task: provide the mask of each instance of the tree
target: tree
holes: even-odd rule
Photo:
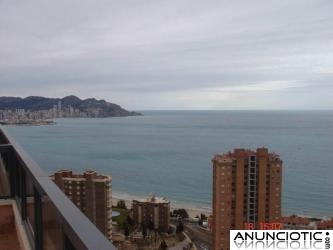
[[[154,224],[151,219],[150,221],[149,219],[148,225],[148,229],[152,231],[153,229],[154,231]]]
[[[124,200],[119,200],[117,203],[117,207],[123,209],[127,209],[126,204]]]
[[[177,234],[183,232],[184,231],[184,227],[182,221],[178,221],[176,228],[176,232]]]
[[[146,238],[147,234],[147,227],[144,223],[142,226],[142,233],[144,238]]]
[[[201,213],[200,217],[202,221],[203,221],[207,220],[207,216],[205,214]]]
[[[124,234],[126,237],[127,238],[129,236],[130,232],[129,228],[130,227],[126,226],[124,228]]]
[[[189,216],[186,210],[184,209],[177,209],[173,211],[173,215],[174,217],[189,218]]]
[[[165,241],[163,240],[162,239],[159,249],[164,250],[166,250],[168,247]]]
[[[127,217],[127,222],[129,226],[133,226],[133,221],[131,217],[130,216],[129,214]]]

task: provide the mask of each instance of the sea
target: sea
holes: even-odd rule
[[[211,160],[215,154],[231,151],[235,148],[249,148],[266,147],[280,155],[283,163],[282,211],[284,215],[298,214],[308,216],[333,217],[333,111],[142,111],[143,116],[104,118],[70,118],[56,119],[56,125],[38,126],[6,126],[5,130],[25,149],[48,175],[60,169],[70,169],[77,172],[92,169],[104,174],[112,176],[112,191],[114,196],[126,199],[137,197],[144,197],[152,194],[169,199],[174,207],[183,207],[210,211],[212,198],[212,165]]]

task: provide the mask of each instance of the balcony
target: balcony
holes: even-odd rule
[[[49,178],[41,169],[24,151],[13,139],[5,133],[4,129],[0,128],[0,246],[7,250],[16,249],[56,250],[64,249],[68,250],[77,249],[98,249],[103,250],[115,248],[111,243],[69,199],[65,195]]]

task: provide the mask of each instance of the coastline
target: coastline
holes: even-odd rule
[[[201,213],[207,216],[207,217],[211,215],[212,215],[212,210],[208,208],[200,207],[196,207],[196,205],[195,204],[191,204],[179,203],[172,201],[170,201],[170,211],[172,211],[176,209],[185,209],[187,212],[190,218],[193,218],[197,216],[200,216]],[[112,206],[116,206],[118,201],[120,200],[124,200],[127,208],[130,209],[132,208],[132,200],[145,198],[148,196],[132,195],[116,193],[112,194]],[[324,215],[320,216],[299,213],[295,215],[306,218],[310,218],[321,219],[325,220],[328,219],[333,218],[333,216]],[[294,215],[293,213],[287,214],[289,213],[285,214],[282,214],[283,218],[285,216],[290,216]]]
[[[211,215],[212,214],[211,210],[203,208],[198,208],[189,204],[183,204],[177,203],[170,201],[170,211],[172,211],[176,209],[185,209],[189,215],[190,218],[193,218],[197,216],[200,216],[201,213],[206,215],[207,216]],[[132,200],[137,199],[145,198],[147,196],[135,196],[123,195],[116,193],[112,195],[112,206],[116,206],[118,201],[120,200],[124,200],[127,208],[129,209],[132,208]]]
[[[18,121],[0,121],[0,125],[4,125],[5,126],[9,125],[24,126],[34,126],[51,125],[55,125],[56,123],[55,121],[51,120],[20,120]]]

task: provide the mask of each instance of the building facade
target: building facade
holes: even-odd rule
[[[72,171],[66,170],[60,170],[50,177],[56,184],[67,196],[97,227],[109,240],[111,240],[112,230],[112,199],[111,176],[99,175],[94,171],[87,171],[82,174],[73,174]]]
[[[170,202],[163,198],[152,196],[146,199],[136,200],[132,200],[133,215],[133,219],[135,223],[147,226],[152,225],[154,229],[163,232],[167,232],[169,228],[170,214]]]
[[[212,228],[213,234],[213,248],[216,250],[229,250],[229,244],[230,230],[240,229],[262,229],[263,226],[278,226],[281,222],[281,190],[282,168],[282,162],[278,155],[274,153],[269,153],[267,148],[259,148],[255,151],[242,149],[236,149],[232,152],[215,156],[212,160],[213,166],[213,224]]]
[[[282,217],[283,229],[286,230],[315,230],[316,228],[316,222],[312,221],[311,220],[310,218],[297,216],[295,215],[290,215],[292,216],[288,216]]]

